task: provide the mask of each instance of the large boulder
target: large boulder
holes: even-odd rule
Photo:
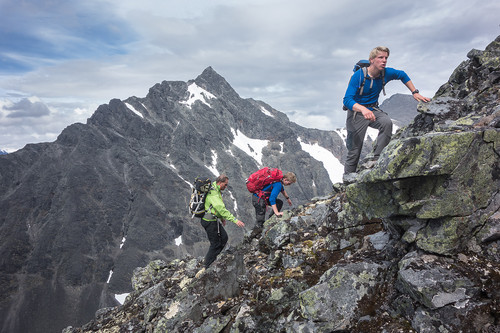
[[[344,330],[351,326],[353,320],[363,298],[373,291],[376,285],[382,280],[380,277],[384,270],[381,265],[374,263],[361,262],[342,265],[338,264],[326,272],[320,279],[318,284],[311,288],[300,293],[300,310],[305,319],[312,322],[318,322],[323,323],[320,330],[323,332],[334,330]]]

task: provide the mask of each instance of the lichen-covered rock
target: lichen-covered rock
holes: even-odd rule
[[[348,209],[360,212],[369,218],[378,217],[390,218],[396,216],[405,216],[429,221],[426,227],[418,231],[414,238],[421,249],[435,253],[446,254],[453,252],[464,244],[463,240],[473,236],[472,231],[481,226],[482,221],[475,218],[477,212],[489,206],[492,197],[500,187],[500,158],[496,148],[496,143],[500,137],[500,130],[490,129],[486,131],[475,131],[456,133],[435,133],[422,136],[393,141],[384,152],[374,168],[359,177],[359,182],[348,186],[346,192],[350,205]]]
[[[379,264],[359,263],[338,265],[327,271],[321,278],[318,284],[311,288],[300,293],[300,307],[302,315],[307,319],[311,321],[329,323],[330,330],[341,330],[346,329],[352,324],[352,320],[357,310],[359,302],[371,291],[373,292],[375,286],[384,268]]]
[[[264,227],[266,231],[264,237],[266,244],[271,248],[276,248],[280,247],[284,245],[290,241],[290,232],[292,231],[292,227],[290,223],[286,219],[282,218],[278,218],[274,215],[270,219],[265,222]]]
[[[360,176],[357,183],[349,185],[346,192],[351,205],[356,209],[363,211],[367,216],[388,217],[395,215],[415,216],[419,218],[437,218],[445,216],[462,216],[471,214],[474,210],[485,206],[491,195],[500,183],[498,175],[499,165],[499,157],[492,142],[500,138],[500,130],[496,131],[490,130],[488,142],[483,141],[484,132],[470,132],[447,134],[430,134],[424,136],[392,141],[382,155],[373,169]]]
[[[160,271],[164,269],[168,265],[164,261],[160,260],[151,261],[147,266],[143,267],[139,267],[134,270],[132,278],[132,286],[134,290],[138,291],[144,289],[149,286],[155,283],[155,280],[158,280],[158,275]],[[171,264],[175,266],[178,261],[173,261]]]
[[[458,304],[467,300],[476,294],[480,289],[476,286],[467,278],[454,270],[445,268],[447,265],[451,266],[451,262],[447,263],[445,259],[429,255],[419,256],[414,251],[403,258],[399,264],[400,267],[398,275],[398,279],[405,294],[412,296],[416,300],[430,309],[436,309],[451,304]]]

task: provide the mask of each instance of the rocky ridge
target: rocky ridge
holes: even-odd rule
[[[187,82],[167,81],[153,85],[145,98],[133,97],[123,100],[114,99],[98,108],[85,124],[73,124],[64,129],[55,142],[28,145],[20,150],[0,157],[0,333],[42,333],[58,331],[69,325],[81,325],[92,319],[97,309],[119,304],[114,295],[131,292],[130,280],[134,269],[153,260],[169,261],[190,254],[194,256],[204,255],[207,245],[205,232],[196,220],[192,219],[187,209],[192,183],[197,176],[214,177],[225,172],[231,179],[226,195],[226,206],[251,228],[254,220],[254,210],[244,180],[260,167],[267,165],[295,172],[300,180],[300,186],[291,186],[288,191],[297,205],[313,197],[330,193],[332,184],[330,175],[322,162],[307,152],[307,148],[321,149],[333,159],[341,160],[346,151],[339,133],[304,128],[289,121],[285,114],[260,101],[241,98],[223,77],[210,67],[195,79]],[[245,231],[231,224],[227,229],[233,245],[242,241]]]
[[[483,51],[472,50],[429,104],[419,104],[420,115],[407,127],[402,128],[371,169],[362,170],[351,185],[334,184],[334,194],[314,199],[309,203],[286,212],[281,219],[272,218],[267,221],[261,235],[254,239],[246,238],[243,243],[224,252],[208,270],[200,272],[201,258],[194,257],[170,262],[156,261],[135,270],[132,282],[134,289],[122,306],[100,310],[93,321],[79,328],[67,327],[64,333],[99,332],[366,332],[500,332],[500,134],[500,36]]]

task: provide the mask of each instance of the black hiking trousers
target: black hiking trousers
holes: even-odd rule
[[[256,215],[256,223],[255,228],[262,228],[264,223],[266,219],[265,217],[266,213],[267,205],[270,205],[269,201],[263,198],[260,198],[254,195],[252,195],[252,203],[255,209]],[[281,211],[281,209],[283,205],[283,201],[279,199],[276,199],[276,204],[278,211]],[[271,212],[269,216],[269,218],[273,216],[274,212],[271,207]]]
[[[211,264],[221,252],[226,244],[228,240],[228,236],[222,224],[219,220],[215,221],[207,221],[202,218],[201,220],[201,224],[204,228],[207,234],[210,244],[207,254],[206,253],[204,264],[205,268],[208,268]]]

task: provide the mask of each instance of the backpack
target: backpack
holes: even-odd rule
[[[206,196],[212,188],[212,183],[210,178],[203,178],[197,177],[194,182],[194,187],[192,188],[192,192],[189,204],[189,208],[191,215],[192,213],[192,218],[196,217],[201,218],[205,215],[205,206]]]
[[[353,72],[359,71],[357,70],[361,69],[363,73],[363,79],[359,87],[359,95],[363,94],[365,82],[368,77],[367,68],[368,68],[370,64],[369,60],[360,60],[354,65]],[[386,95],[385,88],[386,81],[385,80],[385,68],[382,74],[382,89],[384,96]],[[347,107],[343,106],[343,110],[348,110]],[[371,84],[373,84],[373,81],[371,81]]]
[[[265,167],[250,175],[246,181],[246,185],[249,192],[253,193],[257,193],[261,191],[265,186],[278,181],[281,181],[283,177],[283,173],[280,169],[274,168]]]

